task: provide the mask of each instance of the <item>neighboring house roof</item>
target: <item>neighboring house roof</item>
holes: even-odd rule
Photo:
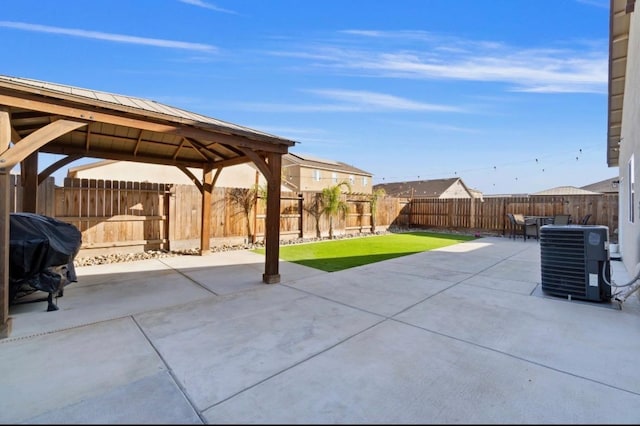
[[[438,197],[457,182],[460,182],[467,191],[470,196],[474,196],[472,192],[465,185],[460,178],[446,178],[444,179],[439,179],[403,182],[377,184],[373,186],[374,191],[380,188],[384,189],[387,195],[398,197]]]
[[[372,174],[363,170],[339,161],[321,158],[307,154],[295,153],[288,152],[290,153],[283,155],[283,162],[287,162],[310,168],[321,169],[333,171],[337,171],[354,174],[372,176]]]
[[[513,193],[511,194],[487,194],[483,195],[483,198],[495,198],[514,197],[527,197],[530,195],[527,193]]]
[[[611,178],[584,186],[580,187],[582,189],[602,193],[618,193],[619,177],[615,177]]]
[[[543,195],[547,196],[570,195],[588,195],[601,194],[598,192],[591,191],[571,186],[560,186],[530,194],[537,196]]]

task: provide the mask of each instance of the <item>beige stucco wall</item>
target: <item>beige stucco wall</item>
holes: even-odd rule
[[[630,14],[630,28],[624,97],[620,151],[619,156],[620,188],[619,223],[619,242],[623,261],[627,270],[632,274],[636,271],[636,267],[640,262],[640,125],[640,10]],[[628,162],[633,154],[635,166],[633,171],[635,186],[635,220],[632,224],[629,219],[629,203],[628,186],[630,179],[628,171]]]
[[[192,184],[190,178],[177,167],[151,164],[117,161],[90,168],[78,170],[73,177],[92,179],[103,179],[140,182],[186,184]],[[221,173],[216,183],[215,187],[251,188],[256,182],[256,169],[247,163],[233,166],[225,167]],[[202,182],[202,169],[189,168],[189,171]],[[261,173],[259,173],[259,185],[265,185],[266,181]]]
[[[321,192],[323,189],[341,182],[346,181],[350,182],[351,187],[351,191],[355,193],[363,193],[370,194],[372,191],[372,177],[359,174],[352,174],[320,168],[313,168],[297,165],[288,165],[282,169],[284,178],[289,181],[301,191],[312,191]],[[320,180],[315,180],[314,173],[315,169],[320,172]],[[363,177],[366,177],[366,185],[363,181]],[[353,182],[350,181],[350,176],[353,176]],[[332,178],[335,172],[336,179]]]
[[[461,183],[460,181],[456,181],[456,182],[443,192],[439,198],[471,198],[471,195]]]

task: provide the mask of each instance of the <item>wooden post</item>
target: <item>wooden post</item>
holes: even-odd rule
[[[275,153],[268,153],[267,157],[270,174],[267,180],[267,205],[265,231],[265,249],[266,253],[265,268],[265,272],[263,275],[263,282],[270,284],[280,282],[279,265],[280,216],[281,178],[281,154]]]
[[[210,164],[207,164],[203,169],[203,185],[202,198],[201,221],[201,232],[200,255],[202,255],[210,249],[210,232],[211,210],[211,201],[213,185],[212,186],[213,178],[212,168]]]
[[[304,214],[304,200],[303,195],[302,193],[298,193],[298,202],[299,224],[299,238],[304,238],[304,222],[303,218]]]
[[[162,238],[164,242],[163,246],[162,246],[164,250],[169,251],[171,250],[170,223],[171,218],[172,220],[170,204],[171,206],[171,194],[170,192],[172,187],[168,184],[162,184],[163,196],[163,210],[161,213],[163,217],[162,224]]]
[[[413,223],[413,216],[414,200],[413,196],[414,192],[414,188],[412,186],[411,190],[410,201],[409,205],[408,220],[408,226],[411,226]]]
[[[469,225],[471,229],[475,229],[476,227],[476,222],[475,205],[476,199],[472,196],[470,200],[470,220]]]
[[[3,167],[4,160],[0,158],[0,338],[5,338],[9,336],[11,332],[11,319],[9,316],[9,272],[10,212],[10,191],[9,184],[11,167]],[[11,131],[9,111],[5,107],[0,107],[0,153],[9,148],[11,137]]]
[[[4,338],[8,337],[11,331],[11,319],[9,316],[9,243],[10,238],[9,233],[10,228],[9,221],[10,216],[9,207],[9,171],[3,172],[0,167],[0,217],[3,217],[0,221],[0,338]]]
[[[21,178],[22,190],[22,211],[29,213],[37,213],[38,177],[38,151],[35,151],[27,157],[21,162],[21,172],[22,180]]]
[[[256,170],[255,175],[255,186],[254,190],[256,191],[254,199],[253,214],[253,231],[251,236],[252,238],[251,244],[256,244],[257,230],[257,225],[258,203],[258,198],[259,194],[258,190],[259,186],[259,172],[260,171]]]

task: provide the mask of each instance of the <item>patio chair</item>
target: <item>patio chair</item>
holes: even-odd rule
[[[534,218],[534,220],[529,220],[525,219],[524,215],[520,214],[514,214],[508,213],[507,216],[509,219],[511,225],[511,229],[510,238],[516,239],[518,235],[522,235],[524,241],[525,240],[532,237],[537,239],[538,235],[538,230],[537,223]]]
[[[570,221],[571,215],[559,214],[561,215],[555,215],[553,219],[553,224],[556,225],[569,225]]]

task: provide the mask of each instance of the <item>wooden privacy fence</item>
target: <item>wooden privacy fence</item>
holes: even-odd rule
[[[137,246],[145,250],[168,248],[168,211],[166,192],[171,185],[144,182],[110,181],[106,180],[65,178],[63,187],[55,188],[55,217],[76,226],[82,233],[82,249],[123,248],[127,250]]]
[[[214,188],[212,193],[211,218],[211,234],[212,244],[248,242],[255,239],[260,240],[264,239],[266,212],[266,201],[257,197],[248,218],[241,206],[233,202],[230,193],[237,189],[227,188]],[[328,236],[329,218],[324,215],[314,214],[312,207],[320,194],[315,192],[281,192],[280,238],[315,238],[319,228],[321,237]],[[200,233],[201,194],[194,185],[175,185],[170,189],[169,238],[173,249],[199,244]],[[348,233],[371,232],[371,215],[369,195],[343,195],[343,199],[348,204],[348,213],[343,216],[335,216],[333,220],[334,233],[339,234]],[[394,223],[405,204],[394,198],[389,198],[379,201],[376,228],[385,228]]]
[[[53,177],[49,177],[42,182],[38,187],[37,194],[37,202],[38,208],[36,213],[53,217],[55,214],[55,181]],[[23,211],[22,205],[23,191],[20,175],[11,174],[9,175],[10,207],[9,206],[10,212],[19,212]]]
[[[55,187],[53,178],[49,178],[38,188],[38,212],[73,224],[81,230],[83,255],[105,251],[131,252],[152,249],[189,249],[199,247],[202,195],[194,185],[181,185],[66,178],[62,187]],[[592,214],[589,224],[608,225],[613,241],[618,239],[615,233],[618,227],[618,194],[592,195],[500,197],[487,197],[481,199],[433,199],[382,197],[378,199],[375,221],[376,230],[385,230],[391,227],[405,228],[414,227],[488,233],[504,235],[510,230],[506,213],[521,213],[525,215],[542,215],[569,214],[576,220],[588,213]],[[232,188],[214,188],[212,195],[210,238],[212,246],[257,241],[264,239],[266,205],[262,199],[256,198],[249,214],[234,200]],[[321,195],[315,192],[281,192],[280,230],[282,239],[297,238],[315,238],[319,232],[321,237],[328,236],[329,220],[325,215],[318,215],[312,207]],[[333,220],[334,234],[370,233],[372,229],[370,196],[362,194],[342,195],[349,209],[345,216],[335,216]],[[11,187],[11,211],[21,211],[21,191],[19,176],[14,176]]]
[[[499,233],[504,235],[510,226],[507,217],[507,213],[518,213],[534,216],[552,216],[558,214],[569,214],[575,222],[587,214],[592,214],[588,224],[608,226],[611,236],[618,230],[618,194],[598,194],[592,195],[538,196],[506,197],[487,197],[482,201],[478,199],[414,199],[410,201],[409,218],[409,224],[426,227],[469,230]]]
[[[48,214],[78,227],[82,233],[82,254],[116,251],[134,251],[154,249],[167,249],[178,250],[198,247],[200,242],[201,210],[201,192],[193,185],[181,185],[66,178],[63,186],[55,188],[55,197],[51,197],[53,207],[48,208]],[[235,188],[214,188],[212,193],[210,239],[212,246],[253,242],[264,238],[266,203],[257,197],[249,216],[231,195]],[[306,209],[320,194],[313,192],[294,193],[282,191],[281,198],[280,231],[282,238],[312,238],[317,236],[317,228],[323,237],[328,235],[329,219],[324,215],[314,215],[312,209]],[[347,215],[334,217],[333,225],[335,234],[371,232],[371,213],[368,195],[345,195],[345,201],[349,207]],[[385,229],[390,225],[406,226],[407,201],[389,197],[380,199],[376,224],[378,229]]]

